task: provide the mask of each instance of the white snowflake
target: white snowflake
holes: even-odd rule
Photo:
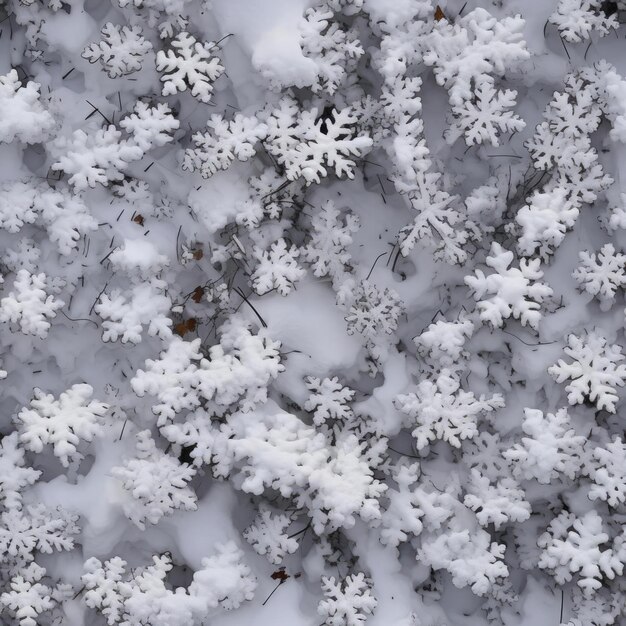
[[[17,274],[13,286],[14,290],[0,300],[0,321],[18,324],[22,333],[36,336],[41,338],[45,338],[51,325],[49,319],[56,317],[56,311],[64,306],[64,302],[45,292],[49,287],[45,274],[32,274],[22,268]]]
[[[370,586],[363,573],[346,576],[345,581],[337,583],[334,577],[322,577],[322,590],[326,598],[321,600],[318,606],[318,614],[324,619],[324,623],[328,626],[362,626],[368,615],[372,614],[377,604],[376,598],[372,595]]]
[[[216,48],[216,44],[212,42],[200,42],[187,32],[181,32],[171,43],[171,47],[168,51],[158,50],[156,58],[156,68],[165,74],[160,78],[163,83],[162,95],[166,96],[186,91],[189,86],[191,90],[191,95],[206,103],[210,102],[213,89],[213,83],[225,70],[217,56],[213,56],[213,52]]]
[[[624,359],[621,346],[616,344],[608,345],[605,337],[595,333],[591,333],[585,338],[570,334],[568,338],[568,345],[564,350],[567,355],[572,358],[572,362],[568,363],[561,359],[554,365],[548,368],[548,372],[559,384],[567,380],[572,380],[565,386],[568,393],[568,400],[571,405],[584,403],[587,398],[599,408],[615,414],[615,405],[618,399],[616,388],[623,386],[626,381],[626,365],[619,362]]]
[[[465,282],[474,293],[481,320],[488,322],[494,327],[502,327],[504,320],[513,317],[520,320],[523,326],[528,325],[536,329],[541,318],[540,304],[553,293],[550,287],[538,281],[543,275],[539,259],[521,259],[519,268],[510,267],[513,261],[513,252],[505,250],[496,242],[492,242],[490,254],[486,260],[486,265],[494,270],[494,273],[486,276],[482,270],[475,270],[475,276],[465,276]]]
[[[76,384],[61,394],[57,400],[50,394],[46,394],[38,388],[34,388],[34,397],[30,402],[30,408],[22,408],[14,419],[18,427],[20,441],[27,449],[41,454],[45,445],[52,445],[54,454],[59,458],[65,468],[72,461],[83,457],[76,449],[81,440],[90,441],[101,432],[101,417],[105,415],[109,407],[104,403],[90,399],[94,390],[89,384]]]

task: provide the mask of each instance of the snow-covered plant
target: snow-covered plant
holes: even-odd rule
[[[204,358],[199,351],[201,340],[186,341],[173,335],[166,350],[162,352],[158,360],[147,359],[146,370],[139,370],[131,382],[134,391],[140,396],[147,394],[156,396],[159,402],[151,407],[158,418],[157,425],[162,426],[183,409],[193,409],[210,400],[223,408],[238,402],[245,411],[267,399],[267,385],[283,370],[278,351],[280,344],[269,339],[265,333],[251,334],[249,325],[240,318],[233,317],[221,327],[221,341],[209,349],[208,358]]]
[[[493,269],[493,273],[487,275],[480,269],[475,270],[475,276],[465,276],[465,282],[473,292],[481,320],[488,322],[495,328],[503,325],[505,320],[511,317],[519,319],[522,324],[537,329],[541,316],[541,303],[554,292],[548,285],[538,281],[543,277],[539,259],[520,259],[519,269],[511,266],[514,256],[513,251],[505,250],[498,242],[493,242],[485,263],[489,267]]]
[[[503,456],[512,463],[514,475],[527,480],[534,479],[543,484],[547,484],[556,479],[561,474],[573,480],[581,468],[583,460],[583,446],[586,438],[577,434],[570,424],[567,409],[563,407],[554,413],[544,413],[540,410],[525,408],[522,429],[526,435],[511,448],[503,452]]]
[[[54,125],[54,120],[48,111],[46,111],[40,102],[40,84],[30,81],[23,87],[18,77],[17,71],[13,69],[4,75],[0,75],[0,109],[2,113],[0,121],[0,143],[5,142],[9,143],[15,140],[27,144],[39,143],[47,138]]]
[[[286,296],[294,287],[295,283],[304,277],[306,271],[298,265],[297,259],[300,254],[300,250],[292,244],[289,248],[285,239],[281,238],[274,242],[267,251],[257,248],[253,251],[257,262],[252,278],[252,284],[257,294],[262,295],[276,289],[280,295]]]
[[[615,251],[614,246],[610,243],[606,243],[597,254],[585,250],[579,253],[580,265],[573,271],[573,276],[579,284],[581,289],[598,298],[602,310],[608,310],[613,303],[617,290],[626,287],[626,255]]]
[[[122,133],[113,124],[107,127],[86,132],[81,129],[75,130],[71,137],[61,136],[56,139],[53,148],[53,153],[56,159],[51,168],[55,171],[62,171],[69,176],[69,183],[77,189],[85,189],[89,187],[95,187],[97,183],[107,186],[111,181],[123,180],[123,173],[131,162],[141,159],[144,153],[142,149],[132,141],[128,139],[122,139]]]
[[[218,57],[212,54],[217,47],[214,42],[201,42],[187,32],[181,32],[172,41],[167,51],[159,50],[156,56],[156,69],[164,73],[161,79],[163,84],[162,95],[166,96],[186,91],[189,87],[191,95],[206,103],[210,102],[213,89],[213,84],[225,70]]]
[[[418,449],[424,448],[431,442],[442,439],[458,449],[463,439],[470,439],[478,433],[477,421],[480,416],[504,406],[504,398],[499,394],[494,394],[490,399],[482,395],[478,398],[472,393],[461,389],[460,377],[443,368],[437,375],[435,380],[422,380],[416,387],[415,392],[399,395],[396,400],[396,407],[408,418],[406,422],[409,427],[416,425],[412,432]]]
[[[364,135],[358,135],[356,129],[357,118],[349,107],[338,110],[334,109],[328,117],[320,117],[317,108],[301,111],[293,99],[285,97],[281,99],[278,107],[272,111],[266,121],[267,133],[264,143],[268,151],[284,169],[288,180],[294,180],[301,177],[309,184],[314,182],[319,183],[322,178],[328,176],[328,167],[339,177],[353,178],[355,163],[350,157],[361,157],[372,146],[372,140]]]
[[[64,302],[45,292],[49,288],[46,275],[42,273],[38,274],[33,274],[22,268],[17,274],[13,284],[14,291],[10,291],[7,295],[0,300],[0,321],[5,323],[10,322],[18,325],[22,333],[39,337],[45,338],[51,325],[48,320],[56,317],[56,311],[64,306]]]
[[[82,51],[82,56],[91,63],[100,62],[102,68],[110,78],[118,78],[141,70],[146,55],[152,48],[150,41],[144,39],[142,29],[138,26],[122,26],[107,22],[101,29],[102,40],[90,44]]]
[[[325,619],[323,623],[329,626],[362,626],[366,620],[368,615],[372,614],[377,605],[377,601],[371,592],[371,587],[364,574],[361,572],[347,576],[344,581],[337,582],[334,577],[322,577],[322,588],[325,598],[318,603],[318,614]]]
[[[626,446],[622,441],[621,437],[616,437],[610,442],[601,447],[596,447],[589,462],[588,473],[593,482],[589,491],[589,497],[593,500],[600,499],[605,501],[611,506],[615,508],[626,501]]]
[[[123,507],[127,517],[141,529],[145,528],[146,523],[156,524],[166,515],[170,515],[176,510],[196,510],[196,495],[188,484],[196,472],[194,468],[186,464],[179,463],[177,459],[157,448],[148,429],[137,434],[136,457],[129,459],[121,466],[113,468],[111,473],[122,485],[127,494]]]
[[[246,161],[256,153],[256,144],[267,135],[267,126],[254,116],[249,117],[238,113],[229,122],[220,115],[212,115],[207,122],[208,131],[195,133],[192,138],[196,147],[187,149],[184,155],[183,168],[192,171],[198,170],[204,178],[209,178],[220,170],[226,170],[235,160]]]
[[[89,442],[102,431],[101,419],[109,409],[107,404],[91,399],[94,390],[91,386],[83,383],[74,385],[55,399],[52,394],[47,394],[38,388],[34,388],[34,396],[30,403],[30,408],[24,406],[14,418],[18,428],[20,442],[29,450],[41,453],[45,445],[52,445],[54,454],[66,468],[71,461],[83,458],[77,449],[81,440]]]
[[[602,522],[602,518],[593,509],[580,518],[564,509],[551,523],[538,540],[538,544],[542,551],[538,567],[552,572],[557,582],[561,585],[571,580],[574,574],[577,574],[577,583],[586,596],[591,596],[601,587],[603,578],[613,579],[617,575],[622,575],[623,563],[625,557],[623,545],[616,541],[611,542]]]
[[[430,540],[422,542],[422,546],[418,551],[418,558],[435,570],[446,569],[452,576],[453,584],[460,588],[469,586],[474,594],[481,596],[486,594],[499,580],[508,576],[509,571],[503,560],[505,549],[505,545],[490,541],[491,537],[487,532],[481,529],[472,534],[469,530],[455,530],[451,528]]]
[[[619,363],[624,359],[621,346],[617,344],[608,344],[605,337],[594,332],[584,337],[579,337],[573,334],[568,335],[568,345],[564,348],[565,354],[573,360],[568,363],[562,359],[547,369],[550,374],[559,384],[571,379],[565,388],[568,394],[568,400],[571,405],[580,404],[588,400],[594,403],[599,410],[603,409],[611,413],[615,413],[615,406],[618,399],[616,387],[622,387],[626,381],[626,364]]]
[[[602,37],[608,34],[610,30],[618,28],[619,23],[615,15],[607,15],[604,11],[601,0],[560,0],[556,9],[548,18],[551,23],[557,26],[561,37],[569,42],[577,43],[590,38],[592,31]]]
[[[294,553],[298,548],[298,541],[284,532],[291,525],[292,519],[290,515],[281,513],[274,514],[269,508],[263,508],[255,519],[253,524],[244,531],[243,536],[258,554],[265,555],[272,564],[280,564],[286,555]]]
[[[484,476],[476,469],[472,469],[469,485],[464,500],[464,504],[475,512],[479,523],[483,526],[493,523],[496,531],[504,524],[511,522],[522,522],[530,517],[531,505],[526,501],[524,491],[514,479],[504,478],[492,484],[488,477]]]

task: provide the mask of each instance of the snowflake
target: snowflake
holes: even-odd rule
[[[589,475],[594,484],[590,486],[589,497],[593,500],[600,499],[608,502],[610,506],[615,508],[626,501],[626,447],[620,437],[614,437],[613,441],[608,443],[603,447],[595,447],[589,466]]]
[[[403,304],[396,292],[388,288],[381,291],[374,284],[365,279],[356,288],[353,302],[345,319],[348,326],[348,334],[359,333],[368,339],[375,339],[380,333],[391,334],[397,329],[399,318],[403,310]]]
[[[581,289],[594,296],[599,298],[602,311],[608,311],[613,303],[617,290],[626,287],[626,254],[616,253],[614,247],[610,242],[603,246],[598,254],[583,251],[579,253],[581,265],[573,271],[573,276],[579,284]]]
[[[324,618],[324,623],[328,626],[362,626],[368,615],[372,614],[377,604],[376,600],[371,593],[370,585],[362,572],[349,576],[341,583],[337,583],[334,577],[322,577],[322,590],[326,598],[321,600],[318,606],[318,614]]]
[[[43,504],[27,506],[23,509],[13,509],[3,512],[0,517],[0,554],[5,562],[13,561],[19,565],[32,561],[34,557],[34,550],[50,555],[54,550],[72,550],[74,546],[73,536],[80,531],[76,523],[77,517],[60,509],[56,510],[49,509]]]
[[[563,408],[554,413],[545,413],[536,409],[525,408],[522,428],[526,436],[511,448],[503,452],[504,458],[513,463],[513,474],[527,480],[534,479],[543,484],[548,484],[562,474],[573,480],[581,468],[583,447],[586,438],[577,434],[570,424],[567,409]]]
[[[83,457],[76,451],[81,439],[90,441],[101,432],[100,418],[108,411],[108,405],[94,400],[90,401],[94,389],[88,384],[75,384],[68,390],[61,393],[57,401],[51,394],[46,394],[38,388],[34,388],[34,397],[30,402],[30,408],[22,408],[14,419],[17,424],[20,435],[20,442],[29,450],[40,453],[45,445],[52,444],[54,455],[59,458],[64,467],[68,467],[69,462]]]
[[[547,530],[537,540],[538,546],[543,549],[538,565],[542,569],[551,570],[558,584],[562,585],[572,579],[572,574],[579,573],[577,584],[588,598],[602,587],[604,578],[614,579],[615,575],[621,576],[623,567],[621,550],[615,550],[611,547],[603,548],[609,541],[609,535],[604,531],[602,519],[593,509],[580,518],[567,511],[563,511],[550,524]]]
[[[337,177],[346,176],[353,179],[355,162],[349,156],[361,157],[372,145],[372,140],[368,137],[360,135],[354,136],[357,119],[349,106],[339,111],[335,110],[326,118],[318,117],[318,110],[300,111],[298,105],[291,99],[286,97],[281,100],[277,109],[273,110],[266,122],[268,130],[265,145],[267,149],[285,169],[287,178],[292,181],[302,176],[308,185],[313,182],[320,183],[320,177],[326,177],[328,173],[327,167],[333,168]]]
[[[422,501],[421,494],[421,487],[417,484],[420,473],[419,464],[415,463],[409,465],[405,463],[400,463],[394,468],[393,479],[399,488],[389,488],[385,494],[388,502],[383,511],[381,519],[381,542],[385,545],[391,545],[396,547],[402,542],[408,541],[410,535],[418,536],[422,531],[423,525],[420,519],[425,513],[419,508]]]
[[[515,218],[521,229],[521,235],[517,243],[518,252],[525,256],[532,256],[538,254],[542,259],[546,260],[562,242],[565,237],[567,230],[573,227],[579,215],[579,204],[566,188],[558,186],[554,186],[547,190],[535,192],[519,210]]]
[[[504,76],[506,72],[514,69],[530,56],[522,36],[525,21],[518,15],[498,20],[482,8],[476,8],[452,23],[444,19],[437,21],[431,34],[427,39],[427,49],[424,54],[424,63],[433,67],[437,83],[449,89],[450,103],[454,106],[472,98],[474,93],[474,85],[493,84],[492,73]]]
[[[5,75],[0,75],[0,109],[2,113],[0,120],[0,142],[9,143],[16,139],[21,142],[31,144],[40,142],[47,138],[54,125],[54,119],[43,107],[40,102],[40,84],[33,82],[28,82],[26,86],[22,86],[16,70],[11,70]]]
[[[151,107],[139,100],[135,105],[133,113],[123,118],[119,124],[124,130],[132,136],[134,143],[140,147],[142,151],[146,152],[154,147],[160,147],[172,141],[171,133],[179,128],[179,121],[172,115],[170,107],[163,102]]]
[[[281,238],[272,244],[269,251],[255,248],[254,253],[258,263],[252,275],[252,284],[257,294],[262,295],[274,289],[284,296],[288,295],[296,282],[302,279],[306,271],[298,265],[297,260],[300,253],[299,249],[293,245],[289,248],[285,239]]]
[[[333,202],[329,200],[322,207],[311,219],[312,230],[310,241],[302,248],[301,255],[305,261],[312,264],[313,272],[316,277],[323,277],[330,274],[334,281],[345,275],[351,256],[347,249],[353,242],[353,234],[359,230],[359,221],[357,216],[348,211],[342,218],[340,210],[336,208]]]
[[[220,170],[226,170],[235,160],[246,161],[254,155],[256,151],[255,146],[259,140],[264,139],[267,133],[267,126],[259,121],[255,116],[247,117],[238,113],[231,121],[227,121],[220,115],[212,115],[206,124],[210,132],[196,133],[191,137],[197,148],[189,148],[185,150],[183,162],[183,169],[191,171],[199,170],[204,178],[209,178]]]
[[[116,289],[109,294],[103,294],[94,308],[96,312],[103,320],[103,331],[102,340],[106,342],[121,339],[122,343],[130,342],[136,344],[141,342],[143,329],[147,326],[148,336],[158,336],[162,339],[168,339],[171,335],[172,320],[168,317],[172,304],[170,298],[163,293],[165,282],[154,279],[152,281],[140,284],[125,292]]]
[[[445,440],[453,446],[459,448],[463,439],[470,439],[478,433],[477,420],[480,415],[504,406],[504,401],[501,395],[495,393],[489,400],[482,395],[478,398],[471,392],[461,390],[459,378],[444,368],[437,376],[436,381],[424,380],[417,385],[416,392],[398,396],[396,400],[396,407],[409,418],[416,421],[417,425],[412,434],[416,439],[417,448],[421,449],[437,439]]]
[[[81,129],[76,130],[69,139],[65,136],[59,136],[52,145],[52,152],[55,159],[50,168],[55,171],[62,171],[69,175],[69,183],[78,189],[84,189],[88,187],[95,187],[98,182],[105,186],[111,181],[118,181],[124,178],[123,173],[131,162],[141,159],[145,152],[131,140],[121,139],[121,132],[114,125],[110,126],[87,133]]]
[[[292,524],[292,517],[287,514],[274,514],[266,508],[260,511],[253,524],[244,531],[243,536],[252,546],[258,554],[265,555],[272,564],[280,564],[286,554],[293,554],[298,549],[298,541],[290,537],[283,531]]]
[[[108,22],[101,29],[102,40],[96,43],[89,44],[82,52],[82,57],[88,60],[92,64],[99,61],[109,78],[115,78],[127,75],[140,70],[145,56],[152,48],[152,44],[142,36],[142,29],[138,26],[121,26]]]
[[[469,485],[464,500],[464,505],[476,512],[479,523],[483,526],[493,523],[496,530],[499,530],[502,525],[508,522],[522,522],[530,517],[531,509],[530,505],[525,499],[525,493],[514,479],[503,478],[492,484],[488,477],[484,476],[476,469],[472,469]]]
[[[615,15],[606,16],[601,0],[560,0],[557,9],[548,18],[551,23],[557,26],[562,38],[569,42],[577,43],[590,38],[592,30],[596,32],[602,37],[608,34],[611,28],[618,29],[619,23]]]
[[[540,259],[521,259],[519,269],[509,267],[513,261],[513,252],[504,250],[500,244],[492,242],[490,254],[486,260],[486,265],[495,271],[487,276],[480,270],[475,270],[475,276],[465,276],[465,282],[474,293],[481,320],[487,321],[494,327],[502,327],[504,320],[512,316],[520,320],[523,326],[527,324],[536,329],[541,318],[540,307],[543,300],[552,294],[552,289],[543,283],[537,282],[544,274],[540,269]]]
[[[464,100],[452,108],[454,123],[449,132],[448,140],[452,142],[459,134],[464,133],[467,146],[489,142],[495,146],[499,146],[498,133],[521,131],[525,126],[525,122],[512,112],[507,110],[515,106],[516,90],[496,91],[492,85],[487,82],[477,86],[474,97],[469,100]]]
[[[418,559],[436,570],[444,569],[452,574],[452,583],[459,588],[469,585],[473,593],[480,596],[485,595],[501,579],[507,577],[509,572],[507,567],[502,560],[504,556],[505,546],[494,542],[490,543],[491,535],[482,529],[472,536],[468,529],[458,531],[448,530],[440,534],[431,540],[421,542],[422,546],[418,551]]]
[[[353,399],[355,392],[347,387],[343,387],[339,382],[337,377],[320,379],[313,377],[308,377],[305,382],[308,390],[312,392],[308,399],[304,405],[305,410],[314,412],[313,417],[314,424],[320,426],[330,419],[342,421],[349,420],[354,414],[348,403]]]
[[[56,311],[64,306],[64,302],[46,293],[47,281],[45,274],[30,274],[26,269],[20,269],[17,274],[13,286],[16,291],[11,291],[8,295],[0,300],[0,322],[19,323],[20,331],[25,334],[33,335],[41,338],[45,338],[51,325],[48,319],[56,317]]]
[[[617,386],[623,386],[626,381],[626,365],[618,363],[624,359],[620,345],[607,345],[606,337],[591,332],[586,339],[570,334],[568,338],[568,345],[563,351],[574,360],[570,363],[566,363],[563,359],[559,359],[558,363],[550,367],[548,371],[558,384],[568,379],[572,381],[566,387],[569,404],[582,404],[587,399],[595,403],[599,410],[603,409],[615,414],[615,404],[618,399],[616,391]]]
[[[11,610],[20,626],[38,626],[38,616],[52,608],[56,604],[51,597],[53,589],[39,582],[47,571],[35,563],[31,563],[17,575],[13,576],[9,584],[11,590],[3,593],[0,597],[0,605]]]
[[[24,450],[18,446],[18,433],[14,432],[9,435],[5,435],[0,442],[0,496],[6,509],[16,509],[21,508],[22,500],[21,490],[25,487],[32,484],[40,477],[41,471],[28,467],[24,467]]]
[[[166,52],[162,50],[157,52],[156,63],[158,71],[167,72],[160,78],[163,83],[162,95],[166,96],[185,91],[189,86],[191,89],[191,95],[206,103],[210,102],[213,89],[212,83],[225,71],[218,57],[212,55],[212,51],[216,48],[216,44],[212,42],[198,42],[193,36],[186,32],[180,32],[171,44],[171,48]]]

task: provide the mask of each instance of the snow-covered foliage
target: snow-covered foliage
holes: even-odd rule
[[[8,626],[236,626],[243,624],[358,626],[616,626],[626,622],[626,439],[624,434],[626,239],[626,60],[626,0],[110,0],[5,0],[0,9],[0,624]]]

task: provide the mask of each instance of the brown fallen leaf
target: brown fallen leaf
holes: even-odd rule
[[[434,18],[436,21],[440,21],[444,19],[446,19],[446,17],[443,11],[439,5],[437,5],[435,11]]]
[[[188,332],[192,332],[196,329],[197,323],[195,318],[190,318],[179,323],[174,326],[174,332],[182,337]]]

